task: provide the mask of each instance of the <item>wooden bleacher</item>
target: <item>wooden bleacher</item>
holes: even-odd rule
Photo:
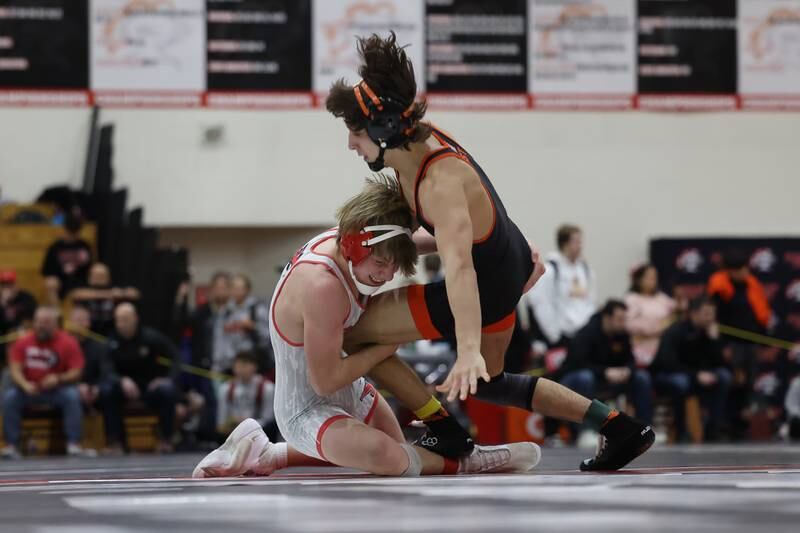
[[[62,227],[45,224],[15,224],[9,223],[21,212],[32,211],[49,221],[55,213],[55,207],[42,204],[7,204],[0,207],[0,270],[15,270],[17,278],[17,285],[29,292],[40,302],[45,301],[45,288],[41,270],[48,246],[64,234]],[[23,421],[21,448],[23,452],[36,455],[64,453],[65,445],[60,414],[55,410],[28,411]],[[125,417],[125,422],[129,446],[132,451],[153,451],[156,446],[157,416],[138,411]],[[83,423],[83,445],[88,448],[101,449],[106,446],[102,418],[98,413],[86,413]],[[97,227],[92,223],[85,223],[80,235],[91,247],[96,258]]]
[[[44,281],[41,275],[41,269],[47,249],[53,242],[63,235],[62,227],[43,224],[9,224],[5,222],[11,220],[18,213],[24,209],[42,210],[46,213],[53,209],[48,206],[34,205],[30,206],[12,205],[4,205],[0,210],[0,270],[10,269],[16,272],[18,286],[30,292],[40,302],[44,301],[45,296]],[[81,236],[91,247],[96,258],[97,229],[93,223],[85,223],[82,229]]]
[[[22,453],[29,456],[63,455],[66,450],[66,440],[63,432],[62,419],[58,410],[46,409],[25,410],[19,446]],[[124,421],[128,447],[131,452],[154,452],[158,443],[158,419],[156,415],[140,410],[135,409],[125,414]],[[82,446],[87,449],[101,450],[106,447],[106,443],[103,418],[99,413],[93,411],[84,414],[82,428]],[[5,446],[0,430],[0,446]],[[0,428],[2,425],[2,416],[0,416]]]

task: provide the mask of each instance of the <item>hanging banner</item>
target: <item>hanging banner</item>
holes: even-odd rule
[[[310,0],[242,0],[235,2],[227,0],[207,0],[207,32],[208,36],[207,57],[208,68],[207,81],[207,105],[217,107],[311,107],[311,5]]]
[[[505,101],[514,109],[520,104],[527,107],[527,61],[526,20],[527,0],[509,0],[502,2],[487,2],[479,0],[426,0],[426,83],[429,93],[444,93],[438,98],[432,97],[432,104],[440,102],[446,106],[449,94],[457,93],[462,105],[469,105],[470,95],[475,95],[479,101],[486,98],[485,93],[492,93],[491,101],[501,106]]]
[[[95,100],[100,105],[191,106],[201,104],[201,94],[205,87],[205,56],[196,52],[205,45],[205,8],[203,0],[156,0],[149,2],[136,2],[129,0],[90,0],[91,88],[95,93]]]
[[[425,93],[424,75],[425,71],[424,54],[424,0],[315,0],[313,4],[313,86],[315,94],[322,99],[332,84],[341,77],[354,84],[359,78],[357,71],[359,61],[355,38],[374,34],[386,37],[392,29],[396,33],[399,45],[406,46],[405,51],[414,65],[418,93]]]
[[[702,0],[667,0],[655,2],[638,0],[638,104],[639,108],[659,110],[736,109],[736,67],[736,3],[732,1]]]
[[[529,92],[534,94],[533,107],[545,109],[626,109],[632,106],[636,85],[635,45],[636,5],[635,0],[528,0],[528,23]]]
[[[88,26],[87,5],[85,1],[65,0],[17,0],[13,2],[3,2],[0,8],[0,105],[80,106],[88,104]]]
[[[744,108],[751,109],[773,110],[788,109],[800,110],[800,0],[768,0],[752,1],[739,0],[738,13],[740,24],[738,35],[738,71],[739,81],[738,88]]]

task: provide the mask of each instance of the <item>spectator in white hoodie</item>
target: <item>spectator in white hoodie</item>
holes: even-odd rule
[[[550,346],[565,345],[570,338],[587,323],[597,309],[596,303],[597,293],[594,274],[582,256],[583,240],[582,230],[577,226],[565,223],[557,229],[558,251],[548,254],[546,258],[547,271],[528,294],[529,302],[539,328],[546,338]]]

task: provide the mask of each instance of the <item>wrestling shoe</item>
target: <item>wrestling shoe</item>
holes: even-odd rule
[[[458,474],[501,473],[519,473],[531,471],[539,462],[541,458],[541,449],[537,444],[530,442],[519,442],[496,446],[475,446],[473,451],[470,455],[459,460]]]
[[[468,432],[451,416],[437,418],[427,419],[424,423],[428,430],[412,444],[447,458],[455,459],[469,455],[475,447],[474,441]]]
[[[287,447],[285,443],[272,443],[267,436],[266,443],[259,454],[254,465],[245,474],[249,476],[270,476],[274,471],[288,467]]]
[[[249,418],[239,424],[220,447],[208,454],[195,468],[192,475],[193,478],[219,477],[233,477],[243,475],[255,466],[261,453],[270,443],[267,436],[258,422],[253,419]]]
[[[655,440],[655,434],[651,426],[643,423],[623,413],[616,413],[612,418],[608,419],[600,429],[598,451],[595,457],[584,460],[580,465],[580,471],[605,471],[618,470],[649,449]]]

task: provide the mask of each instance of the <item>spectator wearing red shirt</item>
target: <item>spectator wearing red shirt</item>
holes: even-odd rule
[[[33,321],[33,331],[19,338],[9,351],[9,370],[13,384],[5,393],[3,399],[3,423],[4,439],[7,444],[0,453],[5,458],[19,458],[19,444],[24,408],[30,405],[42,405],[60,409],[63,415],[64,431],[67,438],[67,451],[69,455],[81,455],[85,453],[79,444],[81,439],[82,409],[77,383],[81,376],[84,364],[84,358],[81,350],[74,338],[58,328],[58,312],[56,308],[41,306],[36,309]]]

